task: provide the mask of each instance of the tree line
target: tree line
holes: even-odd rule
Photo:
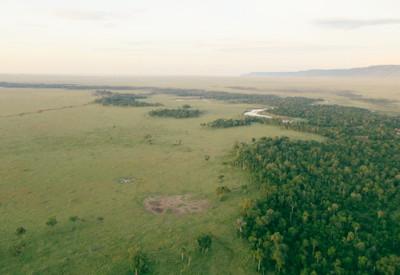
[[[11,88],[29,88],[52,89],[83,90],[110,90],[131,91],[144,90],[148,91],[152,94],[164,94],[173,95],[181,97],[197,97],[203,99],[210,99],[230,102],[233,103],[237,103],[262,104],[275,106],[275,105],[290,101],[311,104],[322,100],[319,99],[313,99],[302,97],[288,97],[286,98],[275,95],[267,94],[233,93],[221,91],[197,89],[175,88],[167,88],[148,86],[122,86],[100,85],[92,85],[57,83],[26,83],[4,82],[0,82],[0,87]]]
[[[265,123],[263,118],[255,117],[243,117],[245,118],[235,119],[228,119],[220,118],[210,122],[201,124],[201,126],[206,126],[212,128],[228,128],[235,127],[246,126],[250,125],[254,123]]]
[[[166,117],[179,118],[177,119],[186,118],[190,118],[199,117],[202,113],[203,112],[197,109],[192,109],[189,105],[185,105],[181,107],[174,109],[168,109],[166,108],[153,110],[149,112],[150,117],[151,116]]]
[[[144,107],[157,106],[161,106],[161,104],[159,103],[151,103],[143,101],[141,100],[147,98],[147,96],[143,95],[129,94],[115,93],[111,93],[111,95],[109,91],[96,91],[96,95],[100,95],[100,97],[95,100],[95,103],[100,104],[104,106],[109,106],[132,107]]]

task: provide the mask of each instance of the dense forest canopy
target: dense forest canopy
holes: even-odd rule
[[[212,128],[227,128],[245,126],[250,125],[254,123],[266,123],[264,122],[265,118],[253,117],[243,117],[245,118],[237,119],[226,119],[220,118],[210,122],[203,124],[203,126],[206,126]]]
[[[151,116],[165,117],[180,118],[191,118],[200,116],[202,113],[201,111],[197,109],[193,109],[189,106],[188,108],[188,105],[184,105],[183,107],[174,109],[158,109],[150,111],[149,114]]]
[[[391,117],[357,108],[337,106],[315,105],[289,102],[277,105],[271,112],[278,115],[302,118],[303,121],[284,126],[293,129],[317,133],[327,137],[325,142],[291,140],[287,138],[263,138],[248,144],[239,144],[235,146],[236,156],[236,165],[250,172],[255,182],[259,185],[263,195],[255,201],[245,203],[242,208],[242,214],[237,223],[239,234],[251,243],[259,272],[263,273],[272,272],[283,274],[400,274],[400,136],[398,130],[400,123],[399,117]]]
[[[95,103],[101,104],[105,106],[109,106],[111,105],[115,106],[130,107],[140,107],[157,106],[161,106],[161,104],[157,103],[150,103],[142,101],[140,100],[146,98],[146,96],[144,95],[128,94],[110,93],[106,91],[98,91],[97,90],[96,95],[100,95],[101,97],[95,100]]]

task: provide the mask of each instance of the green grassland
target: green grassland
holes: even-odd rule
[[[247,243],[238,239],[235,230],[235,222],[243,195],[239,187],[249,183],[248,175],[229,165],[231,148],[235,142],[247,141],[263,136],[287,136],[298,139],[322,139],[318,136],[287,130],[272,126],[254,124],[249,126],[226,129],[210,129],[199,124],[221,118],[236,118],[246,109],[260,107],[242,104],[231,104],[214,101],[183,99],[165,95],[154,95],[145,101],[159,103],[170,109],[187,104],[205,112],[199,118],[182,119],[150,117],[147,112],[157,107],[116,107],[88,104],[96,98],[88,91],[41,90],[25,89],[0,89],[0,274],[125,274],[129,270],[128,249],[140,246],[149,256],[152,262],[152,272],[158,274],[251,274],[255,272],[253,261]],[[196,198],[209,200],[209,208],[201,213],[181,215],[170,213],[157,215],[147,211],[142,204],[147,197],[157,195],[175,195],[191,194]],[[196,236],[210,231],[214,237],[211,252],[202,255],[196,248]],[[220,201],[215,193],[221,173],[225,176],[224,184],[233,190],[224,201]],[[192,258],[190,266],[181,262],[181,248],[185,246]],[[22,253],[16,257],[12,254],[15,245],[25,242]],[[58,219],[58,224],[51,228],[45,224],[48,218],[54,216]],[[117,183],[120,177],[132,177],[134,181],[128,184]],[[28,230],[23,236],[16,236],[15,231],[21,225]],[[68,219],[72,216],[78,216],[80,220],[73,222]],[[149,134],[153,139],[152,145],[145,141]],[[250,196],[257,193],[249,187]],[[210,159],[206,161],[204,155],[209,155]]]
[[[41,83],[70,83],[108,85],[124,85],[141,86],[166,87],[213,90],[234,92],[239,93],[249,93],[274,94],[284,96],[304,96],[314,98],[323,98],[330,104],[337,104],[349,106],[355,106],[388,113],[400,113],[400,79],[397,77],[383,77],[379,78],[367,77],[294,77],[290,78],[254,77],[172,77],[96,77],[58,76],[0,75],[1,81],[18,82]],[[351,92],[362,97],[362,99],[353,97],[344,96],[342,92]],[[371,102],[367,99],[380,100],[385,100],[388,102]]]

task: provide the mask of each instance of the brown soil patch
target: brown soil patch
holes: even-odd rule
[[[207,200],[198,200],[192,199],[190,195],[176,195],[174,196],[165,196],[149,197],[144,200],[144,205],[147,210],[155,214],[162,214],[168,211],[170,211],[175,214],[179,215],[183,214],[196,213],[201,212],[208,208],[209,205]]]

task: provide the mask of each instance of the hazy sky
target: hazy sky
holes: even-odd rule
[[[23,73],[145,75],[234,75],[252,71],[265,71],[364,66],[374,64],[400,64],[400,0],[195,0],[0,0],[0,73]]]

